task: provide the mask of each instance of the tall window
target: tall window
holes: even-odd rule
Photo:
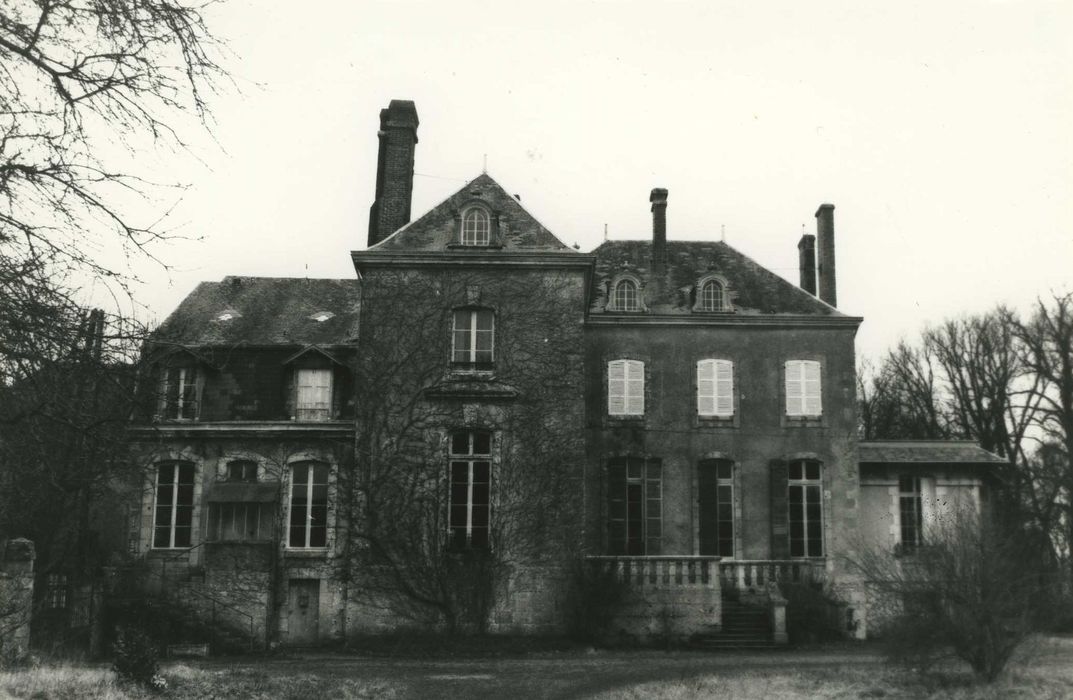
[[[699,416],[720,417],[731,417],[734,413],[734,385],[733,362],[726,360],[705,359],[697,362],[697,408]]]
[[[452,338],[453,342],[452,361],[457,364],[479,365],[492,363],[494,350],[494,312],[488,309],[459,309],[454,311]]]
[[[636,360],[615,360],[608,363],[608,414],[614,416],[639,416],[644,415],[645,409],[644,363]]]
[[[700,292],[699,304],[701,311],[723,311],[726,307],[726,299],[725,290],[723,284],[717,280],[709,280],[702,285]]]
[[[912,550],[920,546],[923,541],[923,518],[921,477],[912,476],[900,476],[899,485],[900,545],[905,550]]]
[[[486,548],[489,544],[491,448],[491,433],[484,431],[459,431],[452,434],[449,462],[450,481],[449,504],[449,546],[453,549]]]
[[[319,548],[327,545],[328,466],[322,463],[312,462],[302,462],[291,465],[291,486],[288,545],[292,548]]]
[[[639,300],[638,285],[634,280],[628,279],[624,279],[617,282],[613,291],[612,306],[614,310],[625,311],[635,311],[639,310]]]
[[[801,360],[793,360],[785,362],[785,381],[786,415],[802,417],[818,417],[822,414],[821,391],[821,367],[819,361]]]
[[[329,420],[331,413],[332,369],[311,369],[299,368],[297,374],[296,419],[302,421],[322,421]]]
[[[187,462],[170,462],[157,465],[153,548],[184,548],[191,547],[195,465]]]
[[[662,528],[662,473],[660,460],[652,458],[626,457],[609,460],[608,468],[608,540],[610,555],[657,555],[661,553]]]
[[[488,213],[484,209],[477,207],[472,207],[463,214],[461,241],[462,245],[481,246],[487,246],[490,242],[490,221]]]
[[[823,557],[822,491],[821,466],[819,462],[812,460],[798,460],[789,463],[788,505],[789,511],[788,516],[790,544],[790,556],[795,557]]]
[[[172,367],[162,369],[160,393],[161,416],[166,419],[195,419],[197,415],[197,370],[193,367]]]
[[[735,556],[734,543],[734,500],[733,461],[718,459],[700,461],[698,474],[699,498],[699,531],[700,555]]]

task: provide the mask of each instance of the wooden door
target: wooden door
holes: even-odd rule
[[[319,624],[319,597],[320,581],[316,579],[290,579],[289,584],[288,607],[287,615],[288,625],[287,640],[289,644],[299,645],[312,644],[318,642]]]

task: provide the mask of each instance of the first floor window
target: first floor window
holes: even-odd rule
[[[452,333],[452,362],[456,364],[477,365],[486,365],[492,363],[494,351],[494,313],[489,309],[459,309],[454,311]]]
[[[331,411],[332,373],[331,369],[315,369],[299,368],[297,374],[296,419],[300,421],[322,421],[329,420]]]
[[[789,463],[788,505],[789,511],[788,515],[790,546],[790,556],[795,557],[823,557],[822,491],[821,464],[814,460],[797,460]]]
[[[459,431],[452,434],[449,464],[449,545],[452,549],[485,548],[489,546],[490,507],[491,433],[484,431]]]
[[[733,462],[721,459],[703,460],[699,466],[698,480],[699,492],[699,534],[700,554],[728,557],[734,557],[734,497]]]
[[[613,555],[657,555],[661,553],[662,530],[662,472],[660,460],[652,458],[623,457],[610,460],[608,467],[608,535],[609,553]]]
[[[643,416],[645,411],[645,388],[644,363],[636,360],[615,360],[608,363],[608,414],[612,416]]]
[[[212,512],[210,518],[210,538],[215,541],[248,541],[266,539],[268,534],[267,523],[262,524],[262,508],[260,503],[245,502],[231,503],[212,503]]]
[[[158,465],[156,479],[154,529],[153,548],[185,548],[191,546],[195,465],[187,462],[169,462]]]
[[[819,417],[822,412],[821,389],[821,367],[819,361],[805,360],[792,360],[786,362],[784,367],[785,381],[786,415],[796,417]]]
[[[923,542],[923,519],[921,478],[914,476],[900,476],[899,482],[900,545],[905,550],[912,550],[920,546]]]
[[[168,419],[181,419],[192,420],[197,417],[197,370],[193,367],[169,367],[162,370],[160,391],[161,417]]]
[[[734,396],[733,363],[729,360],[704,359],[697,362],[697,404],[698,414],[703,417],[732,417],[734,413]]]
[[[291,493],[290,497],[288,546],[292,548],[321,548],[327,546],[328,477],[329,469],[326,464],[315,462],[301,462],[291,466]]]

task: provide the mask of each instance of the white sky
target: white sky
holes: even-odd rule
[[[190,184],[168,221],[191,240],[172,242],[157,253],[175,268],[138,267],[149,280],[137,297],[161,321],[198,282],[233,275],[352,277],[349,250],[363,248],[374,190],[379,110],[393,98],[415,100],[420,120],[413,210],[415,218],[481,172],[484,153],[491,173],[563,241],[589,251],[603,239],[605,223],[613,240],[650,236],[649,190],[669,188],[668,230],[670,239],[718,239],[723,225],[728,243],[795,283],[801,226],[814,233],[817,204],[835,203],[839,308],[866,319],[857,340],[860,354],[875,356],[928,322],[1005,303],[1024,309],[1038,294],[1071,289],[1073,265],[1073,3],[1063,0],[902,2],[654,2],[486,3],[320,2],[299,13],[293,3],[231,0],[207,15],[215,32],[229,42],[239,89],[216,100],[216,143],[198,142],[194,155],[145,153],[144,166]]]

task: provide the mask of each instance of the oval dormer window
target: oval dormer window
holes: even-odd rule
[[[468,246],[486,246],[490,244],[490,218],[487,211],[479,207],[472,207],[464,212],[462,218],[461,244]]]
[[[334,313],[327,311],[321,311],[311,315],[309,318],[319,323],[322,323],[334,317]]]
[[[216,320],[220,322],[225,322],[233,320],[242,316],[243,315],[236,310],[232,309],[225,309],[216,315]]]

